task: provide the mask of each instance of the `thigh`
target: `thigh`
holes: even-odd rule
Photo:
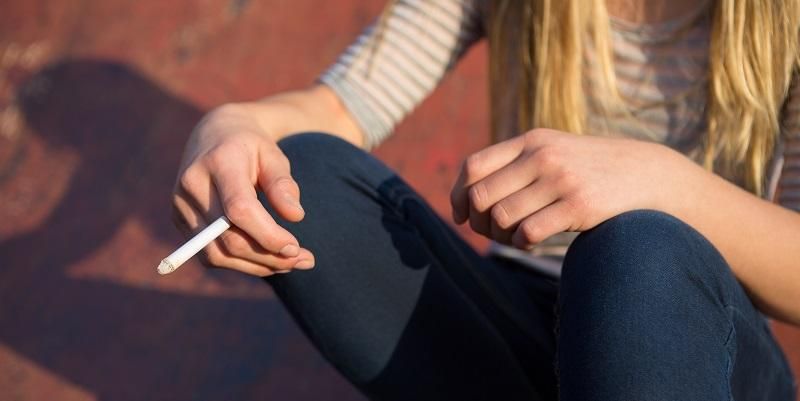
[[[551,399],[555,396],[553,319],[556,283],[501,262],[480,256],[453,232],[410,187],[376,159],[344,142],[325,135],[302,135],[280,143],[292,163],[293,173],[300,186],[306,217],[302,223],[284,224],[316,255],[317,266],[312,270],[276,276],[267,280],[320,351],[350,380],[371,397],[383,399]]]

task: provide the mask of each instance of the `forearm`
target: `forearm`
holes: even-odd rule
[[[291,135],[304,132],[325,132],[342,138],[359,147],[364,147],[364,136],[359,126],[341,103],[335,93],[327,86],[319,84],[307,89],[287,92],[252,102],[238,103],[231,106],[240,108],[255,119],[263,131],[269,133],[276,141]]]
[[[682,188],[679,192],[664,198],[660,208],[681,219],[694,227],[713,243],[729,263],[734,273],[759,307],[766,313],[777,319],[800,325],[800,214],[761,199],[690,162],[688,166],[675,176],[677,188]]]

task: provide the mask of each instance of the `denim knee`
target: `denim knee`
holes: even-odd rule
[[[791,375],[779,348],[770,335],[766,321],[752,304],[726,262],[709,241],[687,224],[669,215],[653,211],[633,211],[617,216],[578,236],[570,248],[564,262],[559,295],[559,341],[558,362],[565,399],[618,399],[622,388],[629,399],[700,399],[697,394],[726,399],[732,394],[758,394],[761,390],[788,395],[779,397],[767,396],[763,399],[792,399]],[[680,389],[663,385],[665,377],[683,385]],[[750,363],[760,366],[761,371],[754,375]],[[606,371],[607,376],[595,375]],[[666,391],[679,391],[670,395]]]
[[[298,163],[303,164],[307,163],[314,164],[341,163],[345,163],[352,158],[353,155],[362,151],[358,148],[350,143],[338,137],[331,134],[316,132],[294,134],[279,141],[278,145],[292,164]]]
[[[580,294],[593,298],[595,302],[642,302],[652,308],[656,299],[667,303],[661,307],[676,307],[670,300],[680,298],[712,297],[721,307],[726,301],[729,286],[734,279],[725,261],[709,241],[687,224],[672,216],[661,212],[649,210],[638,210],[621,214],[578,236],[570,248],[565,259],[561,285],[563,295],[574,294],[573,299],[585,299]]]
[[[558,365],[562,395],[567,399],[620,399],[621,387],[630,399],[678,399],[675,394],[653,394],[665,389],[652,379],[665,376],[666,371],[679,383],[692,383],[690,365],[723,377],[727,374],[717,367],[731,363],[726,343],[733,328],[722,298],[724,291],[722,268],[708,263],[716,252],[708,242],[688,225],[669,215],[653,211],[632,211],[617,216],[578,236],[567,253],[561,279],[558,306]],[[727,390],[723,385],[714,389],[716,394],[724,394]],[[636,377],[634,381],[619,380]]]

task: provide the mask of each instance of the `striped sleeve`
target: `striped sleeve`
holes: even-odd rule
[[[475,41],[482,36],[480,9],[475,0],[399,0],[392,8],[387,15],[383,25],[383,32],[376,47],[371,46],[377,32],[376,23],[367,28],[358,38],[318,80],[334,91],[363,130],[368,148],[374,148],[391,134],[395,126],[433,90],[445,74]]]
[[[790,88],[789,95],[784,108],[783,123],[783,138],[782,165],[776,193],[778,203],[787,208],[800,212],[800,77],[796,76]]]

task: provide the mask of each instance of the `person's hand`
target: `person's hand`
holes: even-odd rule
[[[257,189],[261,189],[272,208],[287,221],[298,222],[305,216],[299,201],[299,187],[290,174],[289,162],[272,138],[248,112],[246,108],[236,105],[225,105],[211,112],[198,124],[187,143],[173,194],[173,214],[176,225],[188,238],[224,214],[231,220],[232,227],[205,249],[207,264],[236,270],[256,276],[268,276],[276,272],[286,272],[294,268],[307,269],[314,266],[314,257],[309,250],[301,248],[294,236],[276,223],[257,198]]]
[[[676,193],[689,160],[661,145],[627,139],[581,136],[552,130],[538,129],[489,147],[469,156],[464,163],[451,195],[454,220],[458,225],[468,221],[473,230],[496,241],[523,249],[527,249],[555,234],[566,231],[585,231],[623,212],[638,209],[659,209],[668,196]]]

